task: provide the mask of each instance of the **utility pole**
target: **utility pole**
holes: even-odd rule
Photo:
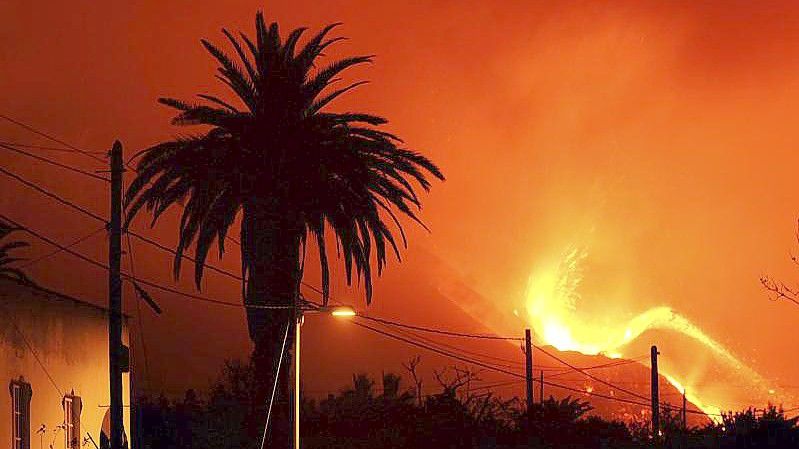
[[[298,306],[295,327],[295,352],[294,356],[295,360],[294,381],[295,379],[294,392],[294,432],[293,449],[300,449],[300,409],[301,405],[300,400],[300,370],[301,366],[300,361],[300,354],[301,346],[300,342],[301,334],[301,327],[304,321],[304,318],[302,312]]]
[[[527,408],[530,421],[532,421],[533,391],[533,359],[532,346],[531,333],[530,329],[525,329],[525,345],[526,367],[526,390]]]
[[[122,186],[123,165],[122,146],[119,141],[115,141],[110,153],[111,173],[110,220],[108,224],[109,238],[109,373],[110,403],[110,449],[123,449],[123,444],[122,363],[122,290],[120,269],[121,261]]]
[[[542,369],[540,370],[539,391],[539,398],[540,404],[544,404],[544,370]]]
[[[684,387],[682,398],[682,429],[683,443],[683,447],[688,448],[687,423],[687,410],[686,391]]]
[[[651,348],[651,390],[652,434],[655,441],[659,439],[660,422],[659,415],[659,380],[657,360],[659,353],[656,346],[654,344]]]

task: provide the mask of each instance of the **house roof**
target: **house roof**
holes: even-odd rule
[[[51,299],[55,299],[65,301],[69,301],[79,305],[95,309],[107,314],[109,312],[108,308],[99,305],[95,303],[73,297],[57,291],[49,289],[40,285],[28,283],[18,279],[0,274],[0,284],[6,283],[15,284],[16,287],[21,288],[27,288]],[[128,319],[127,315],[123,313],[123,318]],[[4,288],[0,285],[0,289]]]

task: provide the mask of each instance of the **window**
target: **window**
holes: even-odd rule
[[[12,434],[11,449],[30,449],[30,402],[32,394],[32,390],[30,385],[20,378],[20,380],[11,382],[9,388],[12,400]]]
[[[64,417],[65,447],[67,449],[76,449],[80,447],[80,426],[81,402],[81,398],[72,394],[71,394],[64,397],[63,401]]]
[[[23,417],[21,402],[21,386],[13,383],[11,387],[12,388],[13,414],[12,418],[13,422],[12,441],[12,449],[21,449],[22,445],[21,431],[23,424]]]

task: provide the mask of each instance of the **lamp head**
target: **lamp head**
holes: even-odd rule
[[[338,317],[344,317],[344,318],[356,316],[357,314],[354,309],[350,306],[333,306],[328,309],[329,313],[333,316]]]

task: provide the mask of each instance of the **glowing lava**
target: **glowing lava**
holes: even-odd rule
[[[555,263],[538,267],[530,278],[526,295],[527,318],[539,340],[562,351],[574,351],[589,355],[601,354],[613,358],[624,357],[625,346],[632,342],[648,330],[660,329],[678,332],[698,342],[726,365],[751,381],[752,386],[764,387],[765,382],[759,375],[739,361],[731,352],[683,316],[665,306],[653,307],[626,321],[615,316],[592,316],[586,319],[578,314],[578,304],[581,298],[579,288],[583,278],[582,265],[588,253],[584,249],[572,248],[564,253]],[[696,394],[697,388],[689,388],[686,398],[714,419],[720,411],[718,407],[706,404]],[[685,390],[677,375],[661,368],[660,373],[676,388],[681,392]]]

